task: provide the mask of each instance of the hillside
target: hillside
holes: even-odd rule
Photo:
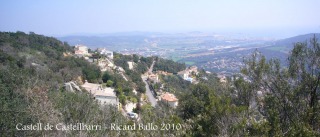
[[[9,32],[0,32],[0,86],[1,118],[0,122],[1,136],[7,135],[26,136],[38,136],[42,135],[44,131],[33,131],[27,132],[19,131],[14,127],[18,122],[25,125],[38,122],[45,123],[52,123],[52,124],[70,121],[80,117],[72,114],[79,111],[82,107],[95,106],[95,102],[90,99],[85,93],[81,93],[74,95],[63,91],[63,84],[72,80],[81,82],[82,78],[96,83],[101,74],[100,70],[95,66],[82,59],[69,56],[64,56],[68,53],[73,52],[73,48],[66,43],[63,43],[54,38],[35,34],[34,33],[26,34],[22,32],[13,33]],[[73,103],[79,103],[78,108],[74,108]],[[98,109],[92,108],[87,111],[98,111]],[[84,117],[83,120],[92,120],[92,118]],[[57,132],[59,134],[65,134],[62,132]],[[84,102],[87,106],[84,106]]]
[[[121,75],[114,71],[110,71],[102,73],[96,63],[90,63],[83,58],[79,58],[73,55],[73,47],[54,38],[35,34],[33,33],[27,34],[23,32],[0,32],[0,111],[0,136],[85,136],[115,136],[119,132],[110,130],[110,124],[114,123],[121,124],[126,124],[133,121],[127,118],[125,112],[120,111],[109,105],[100,106],[98,102],[84,89],[80,92],[72,92],[68,91],[63,87],[66,82],[74,81],[80,85],[86,81],[93,83],[102,83],[115,89],[120,102],[124,106],[128,101],[135,102],[139,101],[141,93],[145,92],[145,85],[142,81],[141,74],[145,72],[152,62],[152,58],[147,58],[129,55],[115,54],[114,63],[123,68],[127,72]],[[96,125],[103,126],[102,129],[93,131],[87,130],[83,131],[66,129],[67,130],[57,130],[47,131],[38,127],[33,130],[31,126],[39,124],[64,125],[80,123],[88,125]],[[154,117],[157,111],[164,111],[160,109],[156,110],[155,110],[147,104],[137,110],[142,116],[146,124],[155,120],[169,123],[169,121]],[[144,135],[148,130],[138,132],[128,131],[120,133],[123,136],[129,134]],[[134,70],[130,70],[126,61],[134,61],[136,65]],[[131,90],[136,87],[139,96],[135,95]],[[169,64],[162,64],[158,66],[167,68]],[[184,68],[170,69],[174,71],[179,71]],[[164,134],[159,131],[154,131],[154,134]],[[127,77],[128,81],[124,80],[123,76]],[[171,64],[175,65],[173,61]]]
[[[144,57],[134,54],[126,55],[115,53],[113,59],[104,57],[96,51],[90,52],[93,61],[89,62],[89,55],[82,57],[76,55],[73,47],[54,38],[31,33],[27,34],[22,32],[0,32],[0,136],[117,136],[247,136],[320,136],[320,103],[319,99],[320,85],[319,43],[315,37],[309,40],[308,44],[294,44],[292,51],[288,55],[287,66],[281,67],[279,60],[266,58],[262,52],[254,51],[243,59],[243,67],[239,68],[240,73],[228,77],[219,74],[209,73],[195,67],[186,68],[185,64],[157,57]],[[101,94],[96,96],[90,90],[99,90],[106,87],[113,89],[116,93],[115,99],[121,103],[120,108],[102,102],[97,99]],[[84,87],[77,91],[70,91],[65,88],[64,83],[72,81],[80,86],[86,79],[92,85],[98,85],[98,88],[88,90]],[[133,110],[139,117],[133,117],[124,111],[125,105],[132,102],[137,104]],[[109,68],[102,72],[99,64],[107,58],[113,65],[103,65]],[[156,105],[151,104],[150,96],[155,98]],[[52,125],[53,129],[44,129],[45,125]]]

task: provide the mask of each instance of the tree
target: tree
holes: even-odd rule
[[[138,63],[139,61],[139,56],[135,54],[133,54],[133,61],[134,63]]]
[[[95,67],[84,67],[83,66],[82,71],[86,80],[88,80],[90,82],[97,82],[100,77],[101,72],[99,68]]]
[[[113,85],[113,81],[109,80],[108,80],[106,85],[109,87],[112,87]]]
[[[310,39],[309,43],[306,42],[302,43],[296,43],[294,48],[291,53],[290,57],[288,58],[289,62],[289,72],[291,80],[297,85],[296,92],[300,97],[299,98],[303,100],[303,102],[308,104],[308,109],[305,111],[310,112],[306,115],[308,115],[309,123],[313,130],[320,129],[320,119],[319,117],[320,113],[319,109],[320,79],[320,46],[317,39],[314,34],[314,37]]]
[[[249,110],[250,102],[252,99],[252,97],[254,97],[252,88],[250,83],[245,81],[243,77],[234,77],[235,81],[234,79],[234,84],[237,97],[235,100],[237,105],[241,105],[246,106]]]
[[[257,90],[263,91],[264,95],[263,99],[259,101],[261,105],[260,113],[263,114],[270,125],[270,128],[267,133],[272,136],[312,136],[319,135],[320,124],[319,115],[319,101],[320,61],[320,47],[315,36],[308,42],[301,43],[299,42],[295,44],[293,49],[290,53],[288,60],[288,67],[281,67],[280,61],[276,59],[271,59],[268,63],[263,56],[256,52],[245,62],[246,66],[242,69],[242,73],[247,77],[254,92],[259,91]],[[242,87],[242,89],[247,89],[239,83],[236,83],[236,87]],[[250,93],[244,96],[250,96]]]
[[[105,71],[102,77],[103,82],[105,83],[109,80],[112,80],[112,76],[109,74],[110,73],[106,71],[106,73]]]
[[[138,88],[137,86],[137,91],[139,91],[141,93],[145,93],[146,91],[146,89],[145,85],[146,87],[145,83],[141,82],[137,84]]]
[[[175,62],[171,60],[164,59],[158,58],[157,61],[156,61],[153,69],[155,70],[159,70],[166,71],[172,73],[176,73],[185,69],[186,67],[184,63],[181,63]]]

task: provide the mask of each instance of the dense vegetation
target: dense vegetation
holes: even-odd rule
[[[139,99],[139,97],[133,94],[132,89],[136,89],[139,93],[145,93],[146,90],[145,86],[146,86],[144,82],[142,81],[141,74],[145,73],[151,65],[153,61],[153,57],[142,57],[135,54],[131,55],[123,55],[115,52],[114,57],[114,61],[115,65],[122,67],[125,71],[124,76],[128,78],[129,81],[124,81],[126,80],[119,78],[122,77],[118,74],[119,79],[115,79],[114,75],[118,75],[106,71],[102,78],[110,77],[114,78],[109,80],[115,83],[113,85],[116,89],[117,94],[120,96],[120,100],[122,104],[126,104],[127,100],[136,103]],[[128,61],[129,62],[133,62],[133,69],[129,69]],[[103,81],[106,82],[106,79]]]
[[[78,94],[63,92],[63,83],[72,80],[77,80],[81,77],[93,82],[98,82],[100,78],[100,70],[95,66],[82,59],[66,56],[63,53],[72,52],[72,48],[67,43],[63,43],[53,38],[43,36],[32,33],[28,34],[21,32],[14,33],[2,32],[0,34],[0,105],[1,106],[0,113],[0,136],[38,136],[43,135],[43,132],[35,131],[25,132],[16,130],[15,126],[17,123],[28,124],[40,122],[43,123],[50,123],[69,122],[62,120],[68,117],[78,118],[71,109],[77,106],[76,109],[81,110],[87,110],[87,106],[79,106],[73,103],[68,110],[73,113],[65,116],[65,112],[59,110],[65,110],[67,104],[51,98],[54,96],[60,96],[78,98]],[[86,93],[80,101],[85,98],[90,99],[90,98]],[[73,98],[68,101],[75,101]],[[63,114],[61,119],[60,113]],[[86,104],[91,104],[87,102]]]
[[[153,69],[154,70],[156,71],[159,70],[165,71],[171,73],[175,73],[175,74],[180,71],[184,70],[186,67],[184,63],[183,64],[181,63],[173,62],[175,61],[160,58],[156,58],[156,62]]]
[[[188,133],[194,136],[320,136],[320,108],[319,104],[320,84],[320,45],[315,37],[308,42],[300,43],[296,43],[288,58],[288,67],[281,66],[278,59],[272,59],[268,61],[260,52],[256,51],[243,63],[247,64],[241,69],[242,75],[237,75],[233,77],[233,82],[223,83],[216,82],[202,82],[202,84],[194,85],[190,86],[191,92],[186,93],[181,99],[177,114],[186,121],[186,125],[192,125]],[[209,81],[214,81],[214,78],[207,77]],[[221,88],[213,88],[213,86],[219,87]]]
[[[127,62],[134,62],[136,65],[136,69],[134,70],[141,74],[146,72],[149,66],[150,67],[152,63],[152,62],[154,59],[154,57],[142,57],[135,54],[131,55],[124,55],[117,53],[115,53],[114,56],[114,61],[115,65],[122,67],[125,71],[126,71],[130,70]]]

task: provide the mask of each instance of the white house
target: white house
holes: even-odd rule
[[[114,91],[114,89],[110,88],[103,88],[100,84],[88,83],[87,81],[81,86],[84,88],[94,96],[94,99],[98,100],[101,105],[108,104],[114,105],[115,106],[119,109],[120,106],[119,101]]]
[[[193,78],[189,77],[190,71],[189,70],[186,70],[178,72],[178,76],[179,76],[185,80],[191,82],[192,83],[193,82]]]
[[[84,56],[89,54],[88,51],[88,47],[84,46],[85,45],[81,45],[77,44],[79,45],[75,45],[75,54],[78,56]]]
[[[113,51],[106,50],[105,48],[99,48],[98,51],[100,54],[105,55],[109,58],[112,59],[113,59]]]
[[[189,71],[184,70],[179,72],[178,71],[178,76],[179,76],[184,79],[187,79],[189,74]]]
[[[169,106],[175,108],[178,106],[178,100],[175,96],[174,94],[168,93],[167,92],[161,95],[161,101],[168,105]]]
[[[130,70],[132,70],[134,66],[134,62],[130,61],[127,62]]]

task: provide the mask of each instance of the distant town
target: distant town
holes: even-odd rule
[[[234,73],[238,73],[239,68],[243,66],[243,58],[247,56],[256,49],[259,49],[263,52],[271,53],[272,52],[277,52],[277,54],[271,54],[270,58],[273,57],[281,57],[286,55],[286,51],[276,50],[273,48],[269,48],[275,45],[275,39],[264,37],[259,38],[253,37],[243,34],[222,34],[198,32],[189,32],[191,33],[165,34],[151,33],[135,35],[123,35],[94,37],[101,40],[99,42],[91,43],[90,37],[83,36],[81,37],[73,36],[61,37],[60,40],[66,41],[72,44],[83,43],[93,49],[107,48],[113,51],[126,55],[130,55],[135,54],[147,57],[153,56],[157,56],[162,58],[171,59],[171,60],[184,63],[189,66],[196,66],[211,72],[220,73],[226,75],[230,75]],[[107,38],[109,41],[105,42]]]

